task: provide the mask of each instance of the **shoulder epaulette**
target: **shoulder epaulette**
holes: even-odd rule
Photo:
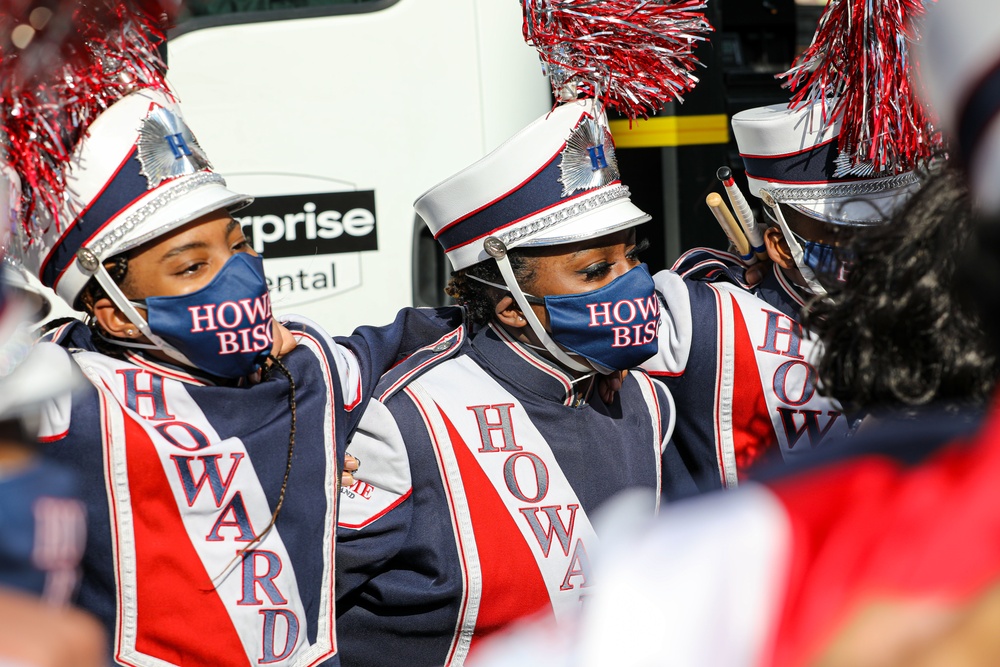
[[[721,281],[730,282],[741,287],[749,289],[745,276],[747,267],[736,255],[707,248],[695,248],[683,254],[674,264],[672,271],[684,279],[702,282],[716,282]]]
[[[39,341],[54,343],[66,347],[77,347],[86,349],[90,347],[84,343],[89,342],[90,332],[85,323],[75,318],[68,317],[55,320],[46,324],[44,333],[40,336]]]
[[[401,389],[427,371],[456,354],[461,348],[468,335],[466,326],[462,325],[432,343],[417,350],[401,361],[383,375],[375,389],[374,396],[377,400],[384,402]]]

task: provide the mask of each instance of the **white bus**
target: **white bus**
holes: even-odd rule
[[[276,313],[297,313],[314,319],[334,334],[347,333],[360,324],[389,322],[401,306],[441,304],[449,267],[413,212],[412,202],[429,187],[476,160],[551,106],[551,95],[536,54],[521,38],[521,9],[518,0],[316,0],[281,3],[267,0],[211,0],[190,5],[190,13],[170,34],[166,50],[170,82],[180,99],[186,118],[216,168],[234,188],[259,197],[240,217],[257,250],[263,253]]]

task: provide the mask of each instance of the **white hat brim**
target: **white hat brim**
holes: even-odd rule
[[[572,243],[599,237],[636,226],[651,220],[651,216],[640,209],[628,199],[613,202],[603,207],[590,211],[530,236],[521,241],[511,242],[510,248],[551,246]]]
[[[252,203],[254,197],[233,192],[223,182],[206,184],[179,195],[174,195],[173,191],[165,191],[162,196],[168,200],[150,214],[138,217],[130,232],[123,235],[120,240],[111,244],[106,252],[98,254],[103,259],[130,250],[171,232],[207,214],[220,210],[235,211]],[[132,213],[126,211],[126,222]]]
[[[220,210],[235,211],[248,205],[253,201],[253,197],[231,191],[217,174],[199,172],[158,188],[153,196],[144,198],[124,211],[108,226],[109,230],[84,244],[102,260],[135,248],[169,233],[209,213]],[[55,292],[72,306],[91,276],[83,270],[75,259],[67,267],[55,286]]]

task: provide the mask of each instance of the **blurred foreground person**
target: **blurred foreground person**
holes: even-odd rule
[[[962,280],[961,272],[972,256],[975,229],[971,198],[964,175],[949,165],[927,178],[920,191],[906,204],[892,224],[867,231],[852,248],[854,257],[846,283],[831,292],[830,298],[813,302],[809,308],[811,327],[819,333],[824,348],[818,366],[822,390],[837,399],[854,419],[872,414],[885,418],[913,416],[923,409],[962,411],[971,418],[980,416],[994,389],[1000,370],[994,336],[985,330],[979,304],[969,288],[982,282]]]
[[[71,470],[40,457],[37,440],[43,404],[80,384],[83,378],[60,350],[51,345],[31,346],[35,335],[29,330],[48,314],[48,301],[28,285],[22,269],[5,257],[0,262],[0,664],[30,667],[96,667],[107,664],[105,634],[95,618],[68,605],[79,581],[80,564],[85,542],[85,509],[80,497],[79,482]],[[16,178],[0,167],[0,255],[6,253],[10,228],[8,214],[18,198]]]

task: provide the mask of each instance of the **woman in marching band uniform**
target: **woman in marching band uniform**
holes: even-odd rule
[[[593,583],[589,567],[598,539],[590,518],[614,493],[633,487],[648,489],[650,517],[661,497],[695,492],[691,458],[707,454],[678,451],[670,441],[675,411],[666,388],[634,368],[656,351],[660,307],[649,273],[639,259],[634,227],[650,218],[631,203],[619,177],[612,139],[599,103],[580,101],[563,105],[531,125],[477,163],[431,189],[416,202],[416,210],[434,232],[456,270],[450,292],[470,309],[478,329],[461,329],[385,374],[351,447],[351,453],[366,462],[362,478],[342,504],[338,558],[338,625],[345,665],[460,665],[483,637],[525,615],[541,612],[560,617],[577,607]],[[618,394],[594,391],[599,376],[620,378]],[[698,468],[714,470],[714,459]]]

